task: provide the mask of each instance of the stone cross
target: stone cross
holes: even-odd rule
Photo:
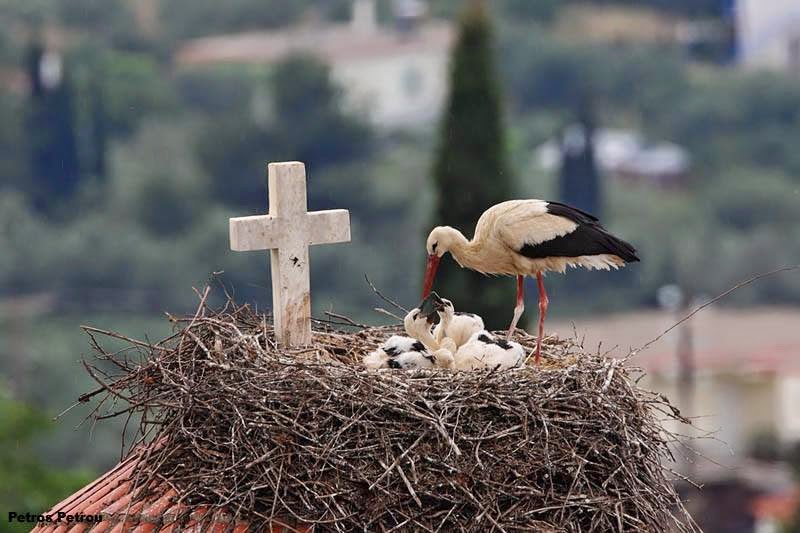
[[[306,177],[304,164],[299,162],[283,162],[268,164],[269,215],[230,218],[230,247],[235,251],[270,250],[274,324],[276,337],[280,346],[291,347],[308,345],[311,340],[311,314],[309,260],[309,245],[346,242],[350,241],[349,211],[341,209],[312,212],[307,211]]]

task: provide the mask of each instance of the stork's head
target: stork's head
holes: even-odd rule
[[[434,255],[440,258],[447,252],[460,240],[459,237],[463,238],[460,232],[454,228],[447,226],[438,226],[431,231],[427,239],[426,246],[428,255]]]
[[[427,297],[431,290],[437,269],[442,256],[458,244],[460,240],[465,240],[462,234],[457,230],[448,226],[438,226],[431,231],[427,239],[426,248],[428,255],[427,265],[423,285],[423,298]]]

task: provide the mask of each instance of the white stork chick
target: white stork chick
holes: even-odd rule
[[[473,370],[485,368],[504,370],[521,366],[524,360],[525,354],[524,348],[516,342],[499,339],[484,329],[474,334],[467,343],[460,347],[454,356],[454,367],[459,370]]]
[[[404,318],[404,325],[407,335],[419,341],[433,357],[434,366],[445,368],[452,368],[453,364],[453,355],[456,351],[456,347],[452,340],[446,338],[439,341],[435,339],[431,331],[432,323],[430,315],[424,315],[418,307],[410,311]]]
[[[389,356],[380,349],[372,352],[363,358],[363,364],[367,367],[373,369],[393,368],[398,369],[410,370],[422,368],[432,368],[436,366],[437,360],[435,356],[431,354],[426,350],[418,351],[410,351],[401,353],[395,356]]]
[[[420,342],[427,350],[432,351],[439,349],[440,345],[433,336],[432,331],[432,322],[431,317],[423,314],[419,308],[414,308],[404,318],[404,327],[407,335],[412,338]]]
[[[436,355],[425,351],[423,352],[409,352],[403,353],[395,357],[389,359],[387,362],[389,368],[408,370],[423,369],[421,368],[429,369],[438,367]]]
[[[428,317],[422,314],[420,309],[414,309],[405,317],[404,324],[408,337],[395,335],[386,340],[381,346],[364,357],[362,363],[369,368],[393,368],[409,370],[423,368],[432,368],[436,367],[453,368],[453,353],[457,350],[451,340],[447,339],[440,343],[434,340],[431,330],[431,324]]]
[[[463,312],[456,312],[453,304],[449,299],[440,298],[435,302],[435,307],[440,318],[440,322],[435,327],[433,334],[435,340],[440,343],[446,338],[452,339],[455,344],[456,349],[467,343],[474,334],[485,329],[485,326],[482,318],[476,314]]]
[[[512,275],[517,277],[517,298],[512,321],[508,329],[506,340],[510,339],[524,310],[524,276],[536,276],[539,292],[539,322],[535,362],[539,363],[544,322],[549,302],[543,283],[543,273],[550,271],[563,273],[567,267],[583,267],[589,269],[615,269],[639,260],[633,246],[609,233],[593,215],[558,202],[529,199],[502,202],[487,209],[478,220],[472,240],[451,226],[440,226],[433,229],[429,235],[426,244],[428,260],[423,283],[423,299],[430,294],[441,257],[448,251],[460,266],[490,275]]]
[[[362,363],[369,368],[390,368],[389,360],[398,356],[411,352],[425,352],[425,348],[423,344],[414,338],[397,335],[393,335],[388,339],[378,348],[367,355],[363,358]]]

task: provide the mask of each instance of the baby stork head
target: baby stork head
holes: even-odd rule
[[[430,294],[434,297],[434,307],[438,315],[442,318],[446,317],[451,318],[455,313],[454,304],[450,300],[440,297],[434,292]]]
[[[408,313],[403,320],[407,331],[411,325],[412,330],[418,331],[422,328],[430,329],[431,327],[439,322],[439,316],[437,309],[438,302],[442,299],[434,292],[425,297],[419,305]]]

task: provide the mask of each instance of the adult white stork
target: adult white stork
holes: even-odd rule
[[[478,220],[473,238],[469,240],[458,230],[448,226],[435,227],[429,234],[426,245],[428,259],[423,284],[423,299],[430,293],[441,257],[448,251],[460,266],[490,275],[513,275],[517,277],[517,298],[512,321],[508,329],[507,340],[511,337],[524,310],[524,276],[536,275],[539,292],[539,320],[535,362],[539,364],[544,322],[549,302],[543,283],[543,273],[550,271],[563,273],[568,266],[592,269],[616,269],[630,262],[640,261],[633,246],[607,232],[596,217],[583,211],[558,202],[531,199],[507,201],[493,206],[486,210]]]

